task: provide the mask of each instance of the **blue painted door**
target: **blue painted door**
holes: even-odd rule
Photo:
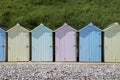
[[[52,32],[44,27],[42,24],[39,28],[39,29],[34,30],[32,33],[32,61],[52,61],[53,59],[52,55],[53,57],[53,50],[52,43],[53,45],[52,40]]]
[[[5,61],[5,31],[4,31],[0,29],[0,61]]]
[[[90,26],[80,31],[79,41],[80,40],[79,46],[80,45],[79,49],[80,53],[79,51],[80,54],[79,57],[79,61],[95,62],[101,62],[101,30],[97,29],[96,27]]]

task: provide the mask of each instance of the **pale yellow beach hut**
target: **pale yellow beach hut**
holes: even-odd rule
[[[16,26],[15,26],[7,31],[8,35],[8,40],[7,38],[8,42],[8,61],[29,61],[29,50],[30,46],[29,41],[29,30],[28,30],[20,25],[21,24],[17,23]]]
[[[104,30],[104,61],[107,62],[120,62],[120,27],[119,23],[115,22],[116,23],[111,24],[106,28]]]

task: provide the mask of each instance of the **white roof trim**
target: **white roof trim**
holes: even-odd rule
[[[103,30],[104,31],[108,30],[115,26],[120,26],[118,22],[115,22],[111,24],[107,26],[108,27]]]
[[[23,27],[22,27],[18,22],[15,26],[6,31],[7,32],[8,32],[17,27],[19,27],[27,31],[28,33],[29,31],[29,30]]]
[[[52,32],[54,31],[44,25],[42,22],[40,25],[36,27],[32,30],[29,32],[32,32],[42,26],[43,26],[48,30]]]

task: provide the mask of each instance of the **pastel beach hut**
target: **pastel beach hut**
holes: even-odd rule
[[[55,30],[55,61],[76,61],[77,60],[77,56],[76,51],[77,53],[76,48],[76,30],[70,26],[66,23],[64,23],[64,25],[59,28]]]
[[[52,33],[53,31],[41,23],[38,27],[34,28],[31,32],[32,44],[32,61],[53,61],[53,46]]]
[[[30,52],[29,54],[30,50],[28,49],[30,49],[29,36],[29,30],[28,30],[22,26],[18,23],[14,26],[14,27],[8,30],[7,31],[8,37],[7,41],[8,39],[8,53],[7,51],[8,55],[8,61],[29,61],[29,57],[31,56],[29,56]]]
[[[94,24],[90,23],[88,25],[83,28],[79,30],[79,61],[88,62],[101,62],[102,58],[101,60],[102,56],[101,57],[102,54],[102,47],[101,49],[102,45],[102,30],[95,26]]]
[[[120,27],[119,23],[115,22],[116,23],[113,23],[107,26],[108,27],[103,30],[104,32],[104,61],[107,62],[120,62]]]

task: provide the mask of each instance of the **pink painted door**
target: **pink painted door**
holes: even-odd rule
[[[56,57],[55,55],[56,58],[56,61],[76,61],[76,32],[74,30],[68,29],[64,30],[64,29],[55,33],[57,34],[54,36],[56,36],[55,39],[55,46],[56,48],[55,53]]]

